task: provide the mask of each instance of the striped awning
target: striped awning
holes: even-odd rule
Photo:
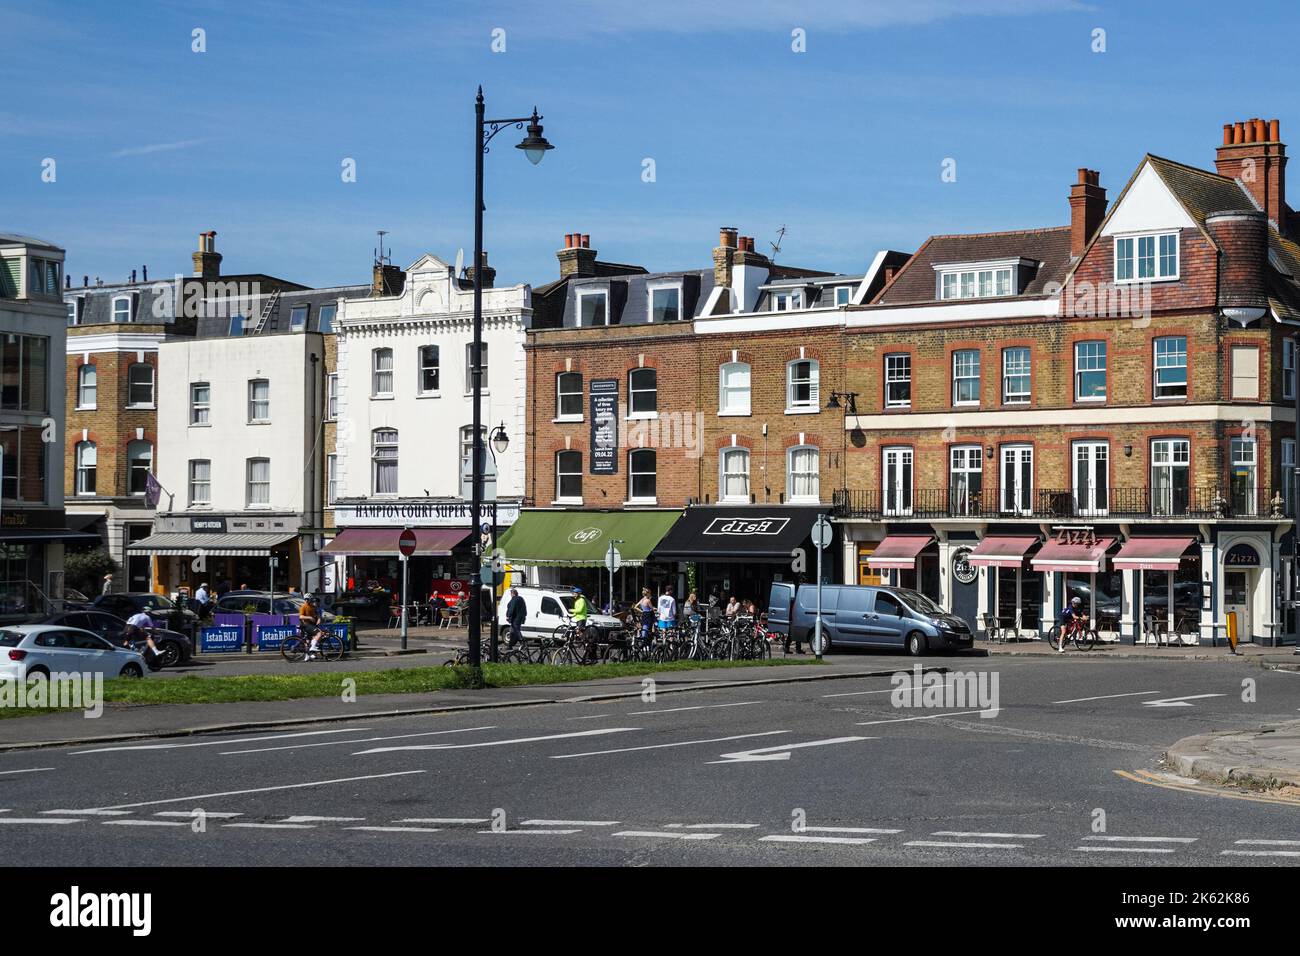
[[[276,532],[272,533],[258,532],[218,534],[208,533],[160,532],[126,546],[129,552],[159,556],[196,556],[200,553],[211,556],[252,557],[268,557],[274,549],[298,537],[297,533]]]

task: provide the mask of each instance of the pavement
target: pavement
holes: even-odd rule
[[[1183,776],[1273,790],[1280,788],[1300,796],[1300,719],[1255,728],[1226,731],[1190,736],[1179,741],[1169,749],[1167,756],[1170,763]]]
[[[1070,652],[1054,656],[933,657],[925,694],[898,695],[888,672],[911,670],[913,659],[887,654],[842,654],[825,667],[754,669],[704,673],[668,673],[650,689],[625,680],[491,691],[494,700],[550,698],[545,704],[374,717],[328,701],[341,719],[311,725],[0,752],[0,832],[10,855],[51,865],[707,865],[985,865],[1295,866],[1300,859],[1300,796],[1223,787],[1172,772],[1164,757],[1174,741],[1226,731],[1241,733],[1300,720],[1300,676],[1244,661],[1128,660]],[[833,680],[764,683],[798,669],[837,675]],[[483,701],[485,692],[451,692],[413,702]],[[0,733],[15,733],[11,725],[44,723],[45,717],[3,721]]]

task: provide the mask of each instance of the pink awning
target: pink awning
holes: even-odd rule
[[[1064,543],[1056,540],[1048,540],[1031,560],[1031,565],[1038,572],[1055,572],[1098,573],[1103,570],[1106,552],[1115,541],[1113,537],[1097,538],[1093,545]]]
[[[1163,538],[1153,537],[1135,537],[1125,542],[1112,562],[1117,570],[1167,571],[1177,571],[1183,554],[1195,539],[1190,537]]]
[[[343,530],[320,551],[325,554],[356,556],[376,556],[393,557],[399,555],[398,540],[403,528],[348,528]],[[470,528],[418,528],[414,530],[417,540],[415,556],[449,556],[454,547],[472,533]]]
[[[931,535],[893,535],[885,537],[867,559],[867,564],[874,569],[914,569],[917,556],[935,539]]]
[[[1040,539],[1035,536],[987,536],[980,541],[967,560],[972,565],[986,567],[998,567],[1015,568],[1021,566],[1026,554]]]

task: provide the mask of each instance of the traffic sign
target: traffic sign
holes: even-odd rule
[[[830,544],[832,537],[832,528],[831,524],[824,515],[819,515],[811,530],[811,536],[812,542],[819,550],[824,549]]]
[[[417,538],[415,532],[408,528],[402,531],[398,541],[398,548],[403,558],[408,558],[412,556],[416,548],[417,542]]]
[[[606,551],[605,560],[605,568],[612,574],[618,571],[622,565],[622,556],[620,550],[612,546]]]

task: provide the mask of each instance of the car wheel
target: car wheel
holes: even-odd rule
[[[924,656],[928,649],[927,640],[923,634],[918,631],[914,631],[908,636],[907,643],[908,650],[910,655],[916,657]]]
[[[832,647],[832,640],[829,633],[823,625],[821,633],[821,638],[822,646],[820,652],[823,657],[829,653]],[[815,637],[816,631],[810,632],[809,639],[810,644]],[[815,654],[817,648],[813,648]]]
[[[139,664],[134,662],[130,662],[123,667],[120,673],[120,677],[133,678],[139,678],[143,676],[143,671]]]
[[[159,650],[161,662],[163,667],[169,667],[174,666],[181,662],[182,653],[179,644],[174,641],[169,641],[161,644]]]
[[[48,669],[43,666],[36,666],[29,669],[26,674],[27,678],[37,677],[48,680],[50,676]]]

